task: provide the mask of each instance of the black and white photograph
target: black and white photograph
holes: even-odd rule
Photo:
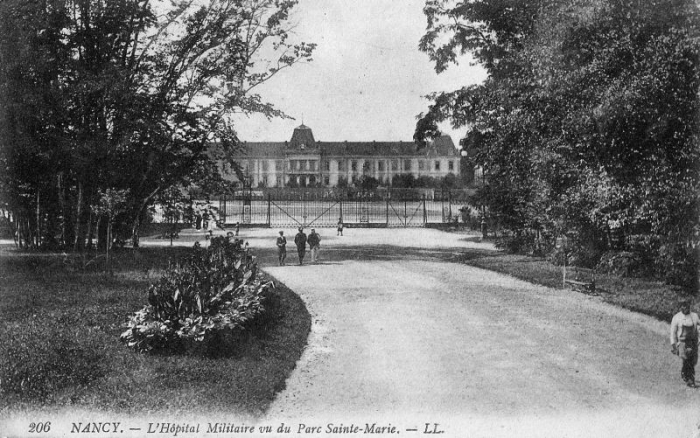
[[[696,378],[700,323],[700,0],[55,0],[0,0],[0,438],[149,438],[352,438],[700,438],[700,375]]]

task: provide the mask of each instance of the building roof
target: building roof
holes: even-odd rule
[[[291,139],[289,143],[289,147],[293,149],[312,149],[316,147],[316,142],[314,138],[312,130],[308,127],[303,124],[295,128]]]
[[[285,150],[288,145],[287,142],[245,142],[240,152],[237,151],[234,155],[243,155],[252,157],[279,158],[283,158],[285,154]]]
[[[253,158],[274,158],[283,159],[287,153],[300,154],[318,154],[331,157],[360,157],[364,156],[385,157],[412,156],[417,157],[458,157],[459,153],[450,136],[444,135],[429,143],[427,147],[422,149],[413,141],[372,141],[358,142],[338,141],[332,142],[316,141],[310,128],[302,124],[293,131],[292,139],[288,142],[245,142],[243,149],[235,154]],[[303,149],[299,148],[302,144],[306,145]]]

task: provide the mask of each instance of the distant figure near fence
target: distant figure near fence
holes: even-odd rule
[[[294,241],[296,245],[299,259],[299,265],[302,265],[305,254],[307,241],[307,237],[303,230],[301,226],[298,232],[295,237]]]
[[[343,236],[343,229],[344,225],[342,219],[343,218],[339,218],[337,225],[337,236]]]
[[[286,257],[286,247],[287,241],[284,235],[284,231],[279,231],[279,237],[277,238],[276,243],[278,250],[278,257],[280,266],[284,266]]]

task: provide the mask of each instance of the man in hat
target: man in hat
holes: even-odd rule
[[[671,323],[671,330],[670,337],[672,352],[680,357],[683,361],[681,373],[681,377],[689,387],[695,387],[695,367],[698,361],[698,344],[699,334],[698,330],[700,321],[697,313],[691,311],[691,300],[684,300],[681,306],[681,311],[674,316]]]
[[[320,247],[320,236],[315,231],[315,229],[311,229],[311,232],[308,237],[308,243],[310,248],[311,254],[311,259],[312,263],[316,263],[318,259],[318,254]]]
[[[286,254],[286,246],[287,242],[283,231],[279,231],[279,236],[276,241],[276,244],[278,249],[278,253],[279,265],[282,266],[285,264]]]
[[[303,265],[303,260],[305,253],[307,238],[306,234],[303,232],[303,228],[299,226],[298,232],[295,237],[294,241],[297,247],[298,254],[299,258],[299,265]]]

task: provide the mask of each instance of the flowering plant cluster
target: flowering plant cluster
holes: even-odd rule
[[[202,342],[225,330],[242,330],[246,324],[264,311],[264,304],[269,288],[274,286],[271,282],[265,281],[259,271],[255,258],[249,255],[241,240],[217,237],[211,239],[207,249],[195,244],[192,254],[177,264],[169,267],[159,281],[148,288],[148,305],[131,315],[126,325],[127,329],[120,338],[126,345],[139,351],[173,347],[189,340]]]

